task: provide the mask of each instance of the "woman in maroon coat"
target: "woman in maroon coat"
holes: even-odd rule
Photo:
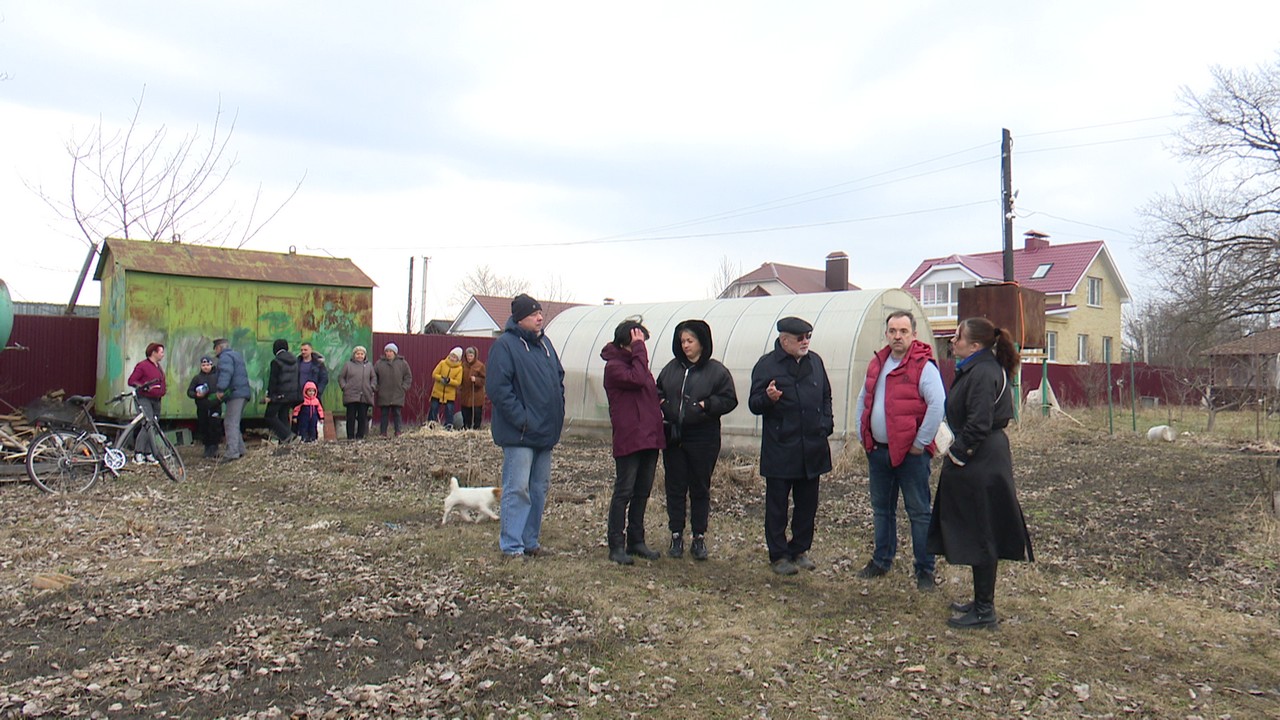
[[[608,520],[609,559],[623,565],[633,564],[632,554],[655,561],[660,555],[645,544],[644,516],[654,478],[659,451],[665,447],[661,408],[644,341],[650,337],[648,332],[638,321],[628,320],[616,327],[614,339],[602,349],[601,356],[605,361],[604,385],[609,405],[616,470],[616,476]]]

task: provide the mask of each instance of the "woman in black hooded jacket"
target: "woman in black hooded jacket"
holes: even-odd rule
[[[673,334],[672,349],[674,357],[659,374],[657,385],[663,413],[667,447],[663,452],[667,506],[671,543],[667,555],[677,558],[683,556],[686,509],[691,510],[691,528],[693,536],[690,552],[696,560],[705,560],[708,556],[705,540],[710,510],[710,483],[721,448],[721,428],[720,417],[732,411],[738,404],[733,378],[723,364],[711,358],[713,348],[710,327],[705,321],[690,318],[677,325]]]

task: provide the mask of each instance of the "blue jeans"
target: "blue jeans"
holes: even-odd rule
[[[870,496],[874,522],[874,552],[872,558],[876,566],[883,569],[890,568],[897,552],[896,510],[900,491],[910,523],[915,573],[934,572],[935,558],[926,549],[931,514],[929,481],[930,471],[930,456],[926,453],[915,455],[909,453],[898,467],[891,466],[889,448],[877,446],[868,456]]]
[[[514,446],[503,447],[502,490],[500,505],[500,549],[507,554],[520,554],[540,547],[540,534],[545,503],[550,481],[552,448],[538,449]]]
[[[441,399],[432,398],[430,402],[427,421],[435,421],[439,422],[439,418],[438,414],[442,403]],[[442,424],[448,427],[452,427],[455,413],[454,406],[454,401],[444,402],[445,412],[445,418]]]

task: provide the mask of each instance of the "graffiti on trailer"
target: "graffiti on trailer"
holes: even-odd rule
[[[186,388],[199,369],[199,358],[212,355],[212,340],[225,336],[245,360],[254,398],[246,408],[246,417],[261,416],[274,340],[284,338],[295,356],[301,343],[308,341],[330,370],[330,383],[321,401],[327,407],[342,406],[337,374],[355,346],[372,344],[372,294],[370,289],[321,287],[140,274],[132,274],[127,283],[104,281],[104,312],[100,318],[98,412],[108,415],[122,416],[120,407],[106,407],[103,400],[126,386],[127,378],[151,341],[167,346],[163,367],[169,389],[162,403],[161,417],[182,419],[195,417],[194,401],[186,396]]]

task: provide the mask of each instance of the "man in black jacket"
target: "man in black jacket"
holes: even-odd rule
[[[267,407],[264,415],[264,419],[281,444],[289,443],[294,437],[291,428],[291,410],[302,401],[302,395],[298,372],[298,359],[288,350],[288,341],[284,339],[276,339],[273,344],[274,357],[270,364],[267,392]]]
[[[821,358],[808,350],[813,326],[800,318],[786,317],[776,323],[779,334],[773,351],[761,357],[753,369],[748,405],[751,412],[762,417],[762,433],[760,470],[766,481],[765,535],[772,570],[779,575],[794,575],[801,569],[812,570],[817,567],[807,555],[812,543],[819,495],[819,477],[833,468],[828,440],[834,429],[831,385]],[[788,510],[792,497],[794,501],[790,541],[786,537]]]

